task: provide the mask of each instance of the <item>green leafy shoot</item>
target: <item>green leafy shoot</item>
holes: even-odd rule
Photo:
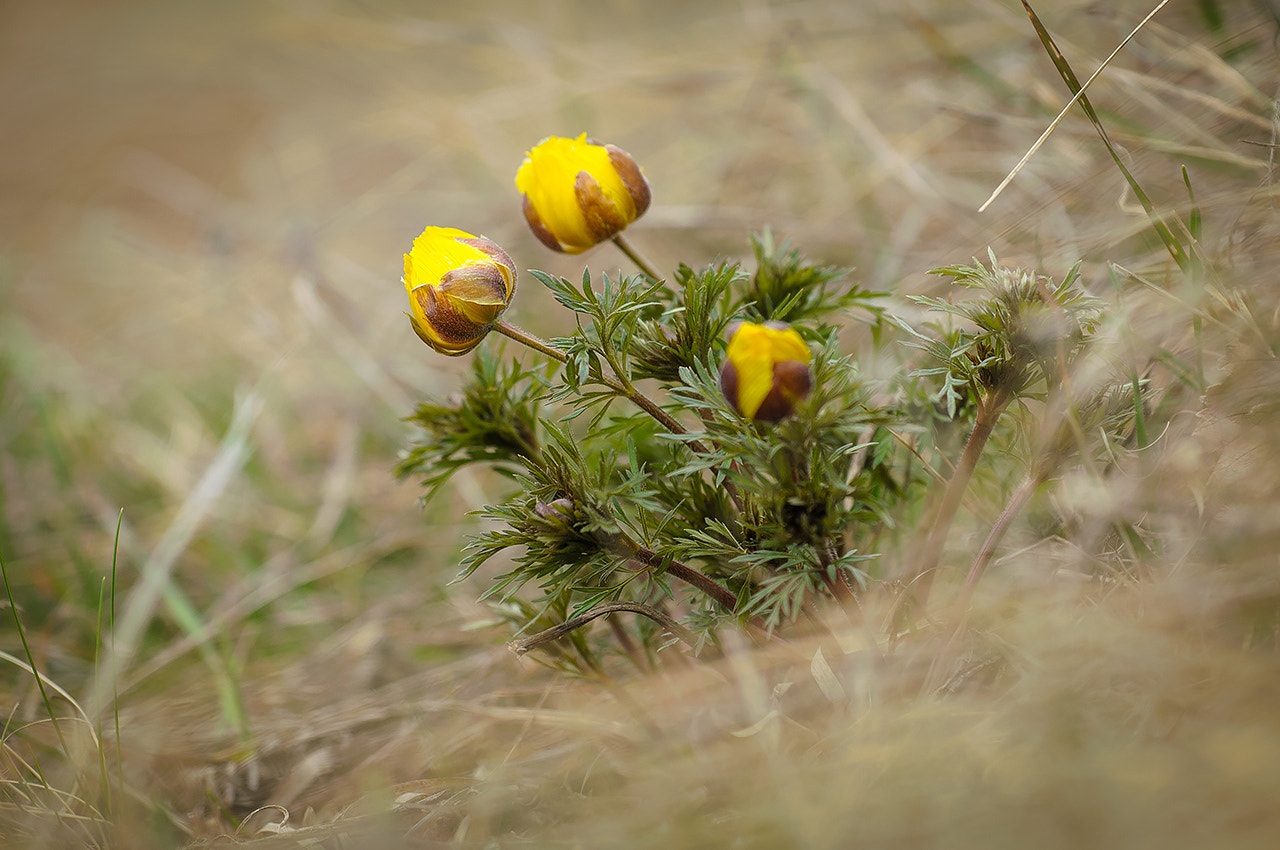
[[[399,462],[396,472],[402,478],[412,474],[421,475],[425,490],[424,501],[430,500],[458,468],[475,463],[486,463],[503,473],[510,475],[540,454],[541,397],[546,389],[545,366],[527,370],[517,361],[500,359],[490,351],[480,350],[474,355],[472,374],[461,395],[450,403],[422,403],[408,420],[424,428],[425,434]]]

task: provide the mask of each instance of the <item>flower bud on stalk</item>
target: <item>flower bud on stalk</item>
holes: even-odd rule
[[[811,358],[809,349],[797,332],[782,322],[745,323],[737,323],[733,328],[720,378],[722,392],[735,410],[746,418],[769,423],[777,422],[793,413],[796,403],[808,396],[812,386],[812,376],[809,365]]]
[[[554,250],[573,254],[580,253],[618,234],[647,210],[651,201],[651,191],[639,167],[629,154],[619,148],[587,139],[585,133],[576,138],[548,137],[528,152],[516,176],[516,187],[523,195],[523,213],[532,231],[543,244]]]
[[[420,338],[437,352],[451,356],[464,354],[474,348],[492,328],[514,294],[517,274],[515,264],[507,253],[490,240],[454,228],[428,227],[414,242],[410,253],[405,255],[403,282],[410,299],[412,326]]]

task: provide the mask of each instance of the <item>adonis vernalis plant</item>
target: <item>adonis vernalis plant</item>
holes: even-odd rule
[[[600,669],[602,644],[582,631],[596,618],[610,615],[607,638],[644,668],[673,639],[699,652],[725,626],[746,628],[761,639],[816,616],[819,606],[904,583],[924,597],[953,518],[985,447],[1008,409],[1060,403],[1061,388],[1101,320],[1101,302],[1083,292],[1077,266],[1059,284],[1028,271],[979,264],[941,268],[957,297],[916,299],[952,322],[915,325],[884,307],[883,296],[850,282],[846,271],[812,263],[767,233],[753,239],[754,271],[726,262],[661,275],[619,236],[649,207],[650,188],[629,154],[582,137],[546,139],[530,151],[516,178],[526,221],[543,244],[574,254],[611,239],[641,267],[641,275],[595,278],[586,270],[578,283],[537,271],[530,272],[575,319],[572,334],[544,342],[500,318],[515,290],[516,268],[503,249],[461,231],[429,227],[406,259],[406,286],[414,299],[413,328],[437,352],[465,354],[492,329],[536,351],[544,362],[531,365],[488,344],[475,352],[471,378],[453,404],[422,404],[413,418],[425,434],[399,465],[401,475],[420,474],[431,495],[464,464],[489,464],[514,482],[509,498],[482,511],[496,525],[469,541],[461,578],[506,557],[483,593],[525,636],[513,646],[522,652],[543,646],[557,665],[580,671]],[[871,323],[880,337],[898,339],[901,377],[871,379],[842,348],[837,331],[853,317]],[[923,397],[937,416],[972,432],[951,475],[930,486],[920,458],[944,456],[916,402]],[[926,517],[928,534],[903,535],[899,520],[908,514]]]

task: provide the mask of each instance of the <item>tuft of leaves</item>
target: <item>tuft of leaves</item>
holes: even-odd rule
[[[940,378],[937,400],[945,404],[949,416],[954,417],[959,407],[978,398],[996,394],[1015,396],[1026,393],[1038,382],[1050,387],[1062,379],[1095,331],[1104,303],[1080,287],[1080,263],[1076,263],[1059,283],[1030,271],[999,266],[993,253],[989,252],[990,267],[974,259],[971,265],[957,265],[935,268],[929,273],[950,277],[955,285],[979,291],[977,297],[956,302],[925,296],[914,296],[910,299],[952,319],[949,323],[931,322],[925,326],[934,333],[928,336],[900,319],[898,324],[914,339],[907,344],[923,351],[936,364],[916,370],[915,375]]]
[[[545,368],[527,370],[517,361],[503,361],[491,352],[481,349],[474,355],[471,378],[461,393],[446,403],[422,403],[407,420],[421,427],[426,434],[402,458],[396,469],[398,477],[420,474],[425,489],[424,502],[432,498],[456,470],[469,464],[484,463],[509,476],[540,452],[541,399],[546,389]]]
[[[1085,350],[1099,320],[1102,303],[1082,290],[1077,266],[1058,284],[1031,272],[977,263],[935,269],[975,297],[959,300],[917,299],[947,319],[917,327],[895,320],[925,359],[909,380],[870,381],[840,348],[838,315],[857,304],[880,320],[873,293],[835,283],[845,271],[811,263],[767,233],[752,240],[758,268],[750,277],[733,263],[678,267],[670,283],[642,276],[583,278],[577,283],[541,272],[532,273],[575,318],[574,331],[550,343],[565,359],[547,370],[530,370],[480,353],[464,393],[448,405],[422,405],[413,418],[427,434],[400,465],[401,474],[420,473],[432,493],[460,466],[478,462],[501,469],[516,485],[506,499],[481,511],[490,524],[468,544],[459,579],[481,576],[486,564],[503,564],[484,578],[482,596],[525,631],[575,617],[603,603],[627,602],[677,616],[706,643],[724,623],[749,621],[770,630],[786,626],[822,598],[856,596],[881,579],[878,556],[901,541],[900,518],[921,515],[926,473],[941,479],[927,459],[949,455],[936,425],[986,397],[997,397],[996,408],[1052,393]],[[719,378],[727,328],[733,322],[789,319],[810,348],[813,391],[788,417],[772,425],[745,419],[723,397]],[[650,657],[667,638],[649,623],[625,629],[614,621],[615,636],[630,657]],[[555,663],[588,675],[599,671],[598,646],[579,635],[554,655]],[[1109,400],[1080,410],[1077,422],[1120,427],[1108,412],[1129,402]],[[1014,429],[1028,459],[1050,437]],[[656,402],[636,387],[643,378],[663,385]]]

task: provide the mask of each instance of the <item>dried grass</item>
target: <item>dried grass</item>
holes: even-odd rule
[[[1069,117],[986,214],[973,212],[1068,99],[1018,7],[1008,3],[563,3],[212,5],[9,2],[0,14],[0,263],[0,547],[39,670],[86,705],[93,725],[64,722],[71,743],[60,745],[29,673],[0,663],[0,691],[10,698],[0,757],[0,833],[7,846],[250,846],[1271,847],[1280,828],[1280,703],[1275,350],[1277,245],[1275,19],[1263,4],[1224,4],[1216,32],[1190,3],[1163,11],[1089,91],[1142,183],[1165,207],[1188,211],[1178,166],[1187,163],[1207,226],[1202,248],[1226,268],[1219,302],[1170,286],[1171,267],[1085,121]],[[471,475],[423,516],[390,473],[412,400],[453,387],[459,363],[429,356],[404,328],[399,256],[425,223],[457,224],[497,239],[525,265],[576,275],[575,259],[546,256],[516,216],[511,180],[523,151],[543,135],[584,130],[620,142],[643,162],[658,198],[635,234],[662,264],[743,253],[748,229],[770,225],[819,257],[856,266],[863,285],[908,293],[927,287],[921,270],[993,249],[1003,258],[1058,269],[1081,256],[1094,275],[1113,261],[1161,287],[1127,297],[1117,345],[1212,353],[1203,365],[1211,389],[1106,492],[1064,485],[1059,506],[1106,538],[1116,516],[1143,514],[1166,536],[1163,556],[1101,575],[1086,555],[1023,524],[983,585],[959,638],[944,585],[933,618],[888,639],[889,598],[871,594],[853,617],[827,611],[831,631],[635,678],[619,659],[612,683],[565,680],[507,653],[504,634],[466,585],[446,588],[469,517],[502,483]],[[1088,73],[1148,9],[1059,2],[1037,8],[1077,67]],[[116,514],[123,505],[115,631],[104,628]],[[527,286],[512,313],[524,324],[549,324],[546,298]],[[955,566],[965,564],[986,528],[976,523],[953,537]],[[1198,343],[1187,330],[1192,304],[1209,318]],[[603,248],[586,259],[599,272],[621,262]],[[0,648],[20,656],[16,630],[3,630]],[[851,327],[848,344],[873,357],[869,341]]]

